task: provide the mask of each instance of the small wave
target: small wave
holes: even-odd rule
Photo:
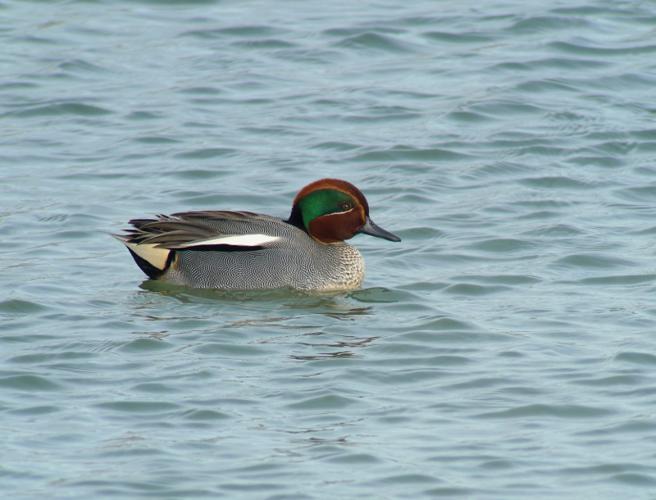
[[[287,408],[306,411],[309,410],[331,410],[342,409],[350,406],[359,404],[358,400],[335,394],[328,394],[321,396],[308,398],[298,402],[292,403],[287,405]]]
[[[534,245],[528,241],[511,238],[493,238],[473,243],[468,246],[468,248],[494,253],[502,253],[515,252],[532,248]]]
[[[120,349],[121,351],[135,353],[143,353],[158,352],[170,349],[174,346],[173,345],[160,339],[146,338],[138,338],[123,345]]]
[[[512,288],[507,286],[495,285],[496,286],[488,285],[481,285],[469,283],[459,283],[457,284],[451,285],[445,288],[445,293],[458,295],[471,296],[478,296],[510,291]]]
[[[607,47],[578,44],[567,42],[558,41],[547,44],[549,47],[557,51],[579,55],[600,56],[622,56],[640,54],[651,54],[656,53],[656,45],[639,45],[620,47]]]
[[[417,148],[397,146],[389,149],[370,151],[356,155],[351,159],[354,161],[371,162],[386,161],[400,161],[405,160],[418,161],[442,161],[459,160],[469,158],[469,155],[441,148]]]
[[[656,280],[656,274],[641,274],[635,275],[615,275],[594,277],[584,278],[576,282],[585,285],[608,286],[635,285],[645,283],[650,283]]]
[[[591,189],[596,187],[592,184],[569,177],[561,176],[541,176],[543,177],[527,178],[519,180],[520,183],[530,187],[535,187],[559,190],[564,189]]]
[[[656,355],[650,353],[642,352],[635,352],[628,351],[619,353],[614,357],[615,361],[633,364],[644,365],[656,365]]]
[[[634,263],[630,261],[616,257],[599,254],[588,253],[586,254],[575,254],[560,258],[555,262],[555,266],[571,268],[592,269],[614,269],[620,267],[628,267],[634,265]]]
[[[532,417],[550,417],[568,419],[585,419],[603,417],[616,413],[610,409],[580,405],[559,405],[537,404],[530,405],[524,405],[509,409],[484,413],[477,415],[477,418],[490,419],[510,419]]]
[[[336,46],[350,49],[367,50],[400,53],[413,51],[409,45],[398,40],[390,36],[372,32],[368,32],[350,36],[345,38],[336,43]]]
[[[259,40],[244,40],[236,41],[232,43],[233,46],[242,48],[251,49],[286,49],[293,48],[297,46],[295,43],[289,42],[285,40],[279,39],[263,39]]]
[[[174,403],[142,400],[143,401],[114,401],[95,404],[96,407],[122,413],[126,413],[131,414],[135,413],[140,414],[145,414],[169,412],[180,408],[180,405]]]
[[[176,154],[176,158],[201,160],[210,159],[236,154],[236,150],[229,148],[224,148],[214,147],[212,148],[203,148],[184,152]]]
[[[188,410],[183,413],[183,418],[193,421],[211,422],[223,420],[230,418],[230,415],[216,410],[206,409],[194,409],[192,410]]]
[[[30,392],[37,391],[53,391],[61,389],[60,385],[44,377],[36,375],[29,374],[27,375],[14,375],[0,378],[0,387],[6,389],[4,390],[10,389]]]
[[[280,34],[280,30],[269,26],[261,25],[244,25],[240,26],[234,26],[223,28],[213,28],[193,30],[183,32],[180,36],[188,36],[203,39],[212,39],[228,37],[241,38],[248,38],[269,37]]]
[[[533,16],[516,22],[505,30],[515,34],[530,34],[541,33],[564,30],[572,30],[581,29],[589,27],[590,22],[580,17],[568,16]]]
[[[8,112],[4,115],[20,118],[24,118],[48,116],[73,115],[76,116],[103,116],[113,113],[109,110],[101,107],[78,102],[69,102],[65,103],[52,103],[29,107],[22,109]]]
[[[459,122],[472,124],[489,122],[493,120],[493,118],[481,113],[474,112],[470,111],[452,111],[446,115],[446,119],[456,121],[454,122]]]
[[[13,315],[23,315],[32,314],[48,310],[46,306],[35,302],[19,299],[9,299],[0,302],[0,313],[3,313]]]
[[[523,275],[463,275],[459,276],[453,276],[451,279],[459,281],[471,281],[484,284],[503,285],[511,286],[522,285],[531,285],[542,281],[538,278],[533,276]]]
[[[74,59],[62,62],[58,64],[58,68],[63,71],[73,73],[106,73],[109,71],[107,69],[101,66],[89,62],[81,59]]]
[[[618,189],[613,193],[620,198],[633,202],[648,203],[652,204],[656,202],[656,184],[650,183],[649,185]]]
[[[480,33],[470,32],[452,32],[430,31],[422,34],[423,37],[427,39],[444,43],[469,44],[477,44],[490,42],[496,39],[493,36]]]
[[[636,486],[645,486],[652,487],[656,485],[656,479],[652,476],[646,474],[634,473],[623,473],[619,474],[616,474],[608,478],[613,481],[618,482],[622,484]]]

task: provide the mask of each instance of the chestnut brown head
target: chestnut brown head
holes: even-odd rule
[[[349,239],[359,233],[367,234],[389,240],[399,242],[400,238],[374,224],[369,217],[369,207],[366,199],[360,190],[350,183],[342,180],[326,178],[314,182],[304,187],[297,195],[294,200],[292,211],[289,221],[305,230],[311,237],[322,243],[335,243]]]

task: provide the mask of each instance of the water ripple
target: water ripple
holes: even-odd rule
[[[31,392],[34,391],[53,391],[58,390],[62,387],[44,377],[28,374],[4,377],[0,377],[0,387],[7,389],[12,389]]]
[[[607,409],[578,405],[555,405],[533,404],[500,411],[479,414],[477,418],[514,418],[537,417],[541,416],[546,417],[555,417],[567,419],[588,418],[592,418],[610,415],[615,412]]]
[[[79,102],[68,102],[64,103],[52,103],[35,106],[20,110],[9,112],[3,115],[18,118],[26,118],[50,116],[72,115],[79,116],[103,116],[111,113],[110,110],[101,107]]]
[[[106,498],[264,497],[269,498],[439,497],[490,498],[649,496],[654,487],[655,305],[654,251],[656,202],[653,8],[646,2],[551,4],[491,1],[473,8],[468,2],[399,2],[275,3],[275,8],[246,2],[75,0],[53,3],[13,2],[3,3],[0,99],[5,120],[1,142],[0,265],[2,269],[0,407],[3,413],[3,464],[0,473],[4,496]],[[367,261],[364,288],[346,294],[254,293],[193,290],[145,280],[121,245],[109,236],[133,217],[195,209],[245,209],[285,217],[299,188],[320,176],[351,179],[367,196],[374,221],[404,238],[399,245],[360,235],[351,240]]]

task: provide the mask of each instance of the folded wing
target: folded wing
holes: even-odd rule
[[[171,265],[176,251],[186,250],[191,251],[239,252],[260,250],[274,245],[281,237],[280,225],[287,225],[282,221],[273,217],[246,212],[210,211],[176,213],[171,215],[160,215],[152,219],[134,219],[129,221],[132,227],[126,230],[124,234],[114,236],[125,244],[139,266],[150,278],[157,278]]]

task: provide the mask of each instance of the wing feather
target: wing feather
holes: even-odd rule
[[[272,228],[277,224],[285,224],[282,220],[249,212],[207,211],[183,212],[168,215],[159,215],[153,219],[133,219],[128,222],[133,226],[126,230],[122,238],[123,242],[139,245],[151,245],[155,247],[175,250],[201,248],[205,250],[214,246],[228,251],[232,247],[244,250],[268,246],[281,239]]]

